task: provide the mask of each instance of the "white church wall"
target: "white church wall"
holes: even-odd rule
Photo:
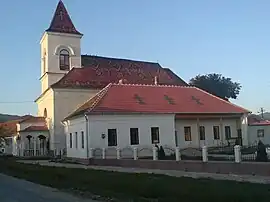
[[[55,94],[54,117],[54,126],[55,144],[59,145],[61,148],[65,148],[66,144],[64,127],[61,122],[63,119],[89,99],[96,94],[99,90],[93,90],[89,89],[85,90],[81,89],[54,89]]]
[[[48,127],[50,134],[50,147],[53,151],[55,149],[54,144],[54,123],[55,119],[54,115],[55,111],[54,104],[54,93],[52,89],[49,89],[43,96],[39,98],[36,102],[38,106],[38,116],[42,116],[43,118],[46,114],[45,113],[45,108],[47,112],[47,119],[46,119]]]

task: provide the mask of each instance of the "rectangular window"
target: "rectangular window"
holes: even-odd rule
[[[81,146],[83,150],[84,148],[84,131],[81,131]]]
[[[70,148],[72,148],[72,133],[70,133]]]
[[[220,139],[219,126],[213,126],[213,128],[214,140],[219,140]]]
[[[159,127],[151,127],[151,138],[152,144],[155,144],[160,143],[159,136]]]
[[[232,139],[231,138],[231,130],[230,126],[225,126],[225,136],[226,140]]]
[[[117,146],[117,130],[115,129],[108,129],[108,146]]]
[[[138,128],[130,128],[130,144],[133,145],[138,145],[139,143],[139,133]]]
[[[205,127],[204,126],[200,126],[199,129],[200,140],[205,140]]]
[[[257,132],[257,137],[264,137],[264,129],[258,129]]]
[[[78,147],[78,135],[76,131],[75,133],[75,144],[76,150]]]
[[[185,141],[192,141],[191,132],[191,128],[189,125],[188,127],[184,127],[184,129]]]

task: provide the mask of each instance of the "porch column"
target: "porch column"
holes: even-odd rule
[[[24,141],[21,140],[21,156],[24,156],[25,145]]]
[[[248,119],[247,121],[248,114],[244,114],[240,119],[242,136],[242,144],[244,145],[248,145]]]
[[[38,139],[33,137],[34,151],[34,156],[36,156],[36,140]]]
[[[197,131],[198,143],[199,149],[201,145],[200,144],[200,121],[198,117],[197,120]]]
[[[223,120],[221,116],[220,121],[220,130],[221,140],[222,146],[224,143],[224,138],[223,125]]]

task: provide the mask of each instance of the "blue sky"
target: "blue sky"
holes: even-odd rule
[[[270,1],[266,0],[202,0],[172,0],[168,1],[158,0],[138,0],[134,1],[120,0],[109,1],[105,0],[63,0],[78,30],[84,34],[82,42],[82,53],[106,56],[118,57],[151,61],[158,61],[162,66],[170,68],[186,81],[198,74],[213,73],[220,73],[241,83],[243,87],[239,97],[235,103],[256,112],[262,107],[270,111],[270,96],[268,95],[270,86]],[[29,0],[22,1],[2,1],[0,9],[0,23],[1,27],[0,48],[1,61],[0,86],[0,113],[21,114],[36,114],[37,107],[33,100],[40,94],[41,90],[39,79],[40,73],[40,51],[39,42],[44,30],[48,28],[50,22],[57,4],[58,0],[37,1]]]

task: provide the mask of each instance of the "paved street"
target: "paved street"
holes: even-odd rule
[[[27,181],[21,180],[15,178],[0,174],[0,201],[3,202],[27,202],[31,201],[36,202],[94,202],[91,200],[86,200],[80,199],[68,194],[59,191],[55,189],[50,188],[39,185],[37,185]]]

